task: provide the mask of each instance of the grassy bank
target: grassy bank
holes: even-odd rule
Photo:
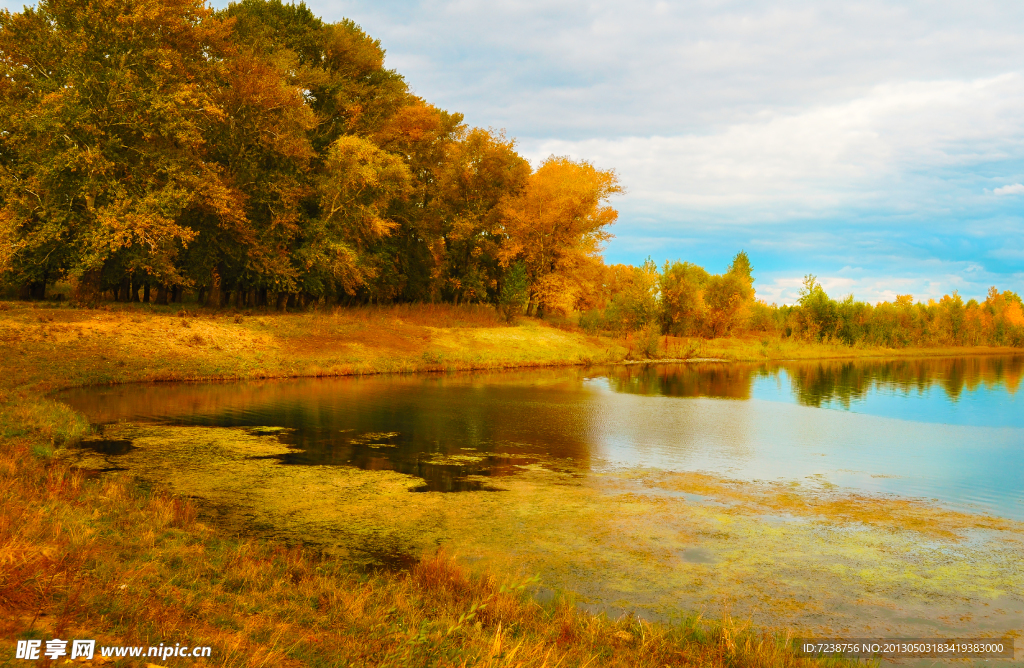
[[[43,391],[62,387],[123,382],[350,375],[355,374],[502,368],[597,363],[622,360],[629,352],[619,341],[562,330],[528,319],[518,327],[505,326],[488,307],[431,306],[346,309],[292,314],[231,312],[142,306],[108,307],[96,309],[38,308],[18,303],[1,303],[0,308],[0,342],[6,351],[4,387]]]
[[[88,309],[0,301],[0,343],[5,351],[0,387],[17,392],[43,392],[74,386],[146,381],[304,377],[381,373],[493,369],[610,363],[627,360],[713,358],[735,361],[775,361],[795,359],[837,359],[1020,353],[1016,348],[916,348],[894,349],[749,337],[706,340],[659,336],[655,346],[635,335],[616,337],[586,335],[570,325],[557,326],[524,317],[515,327],[504,324],[492,308],[443,305],[370,307],[285,314],[273,312],[242,312],[142,305],[117,305]]]
[[[807,342],[796,339],[781,339],[774,337],[750,335],[743,337],[728,337],[709,340],[673,337],[662,337],[659,343],[658,356],[670,358],[708,358],[749,362],[775,362],[795,360],[837,360],[938,357],[1024,354],[1022,348],[985,346],[955,347],[946,346],[891,348],[859,344],[853,346],[840,343]],[[631,341],[627,340],[622,343],[629,349]]]
[[[696,618],[671,626],[592,616],[564,600],[541,605],[531,600],[518,576],[470,574],[444,555],[430,556],[408,572],[366,574],[335,560],[274,544],[226,534],[201,522],[194,504],[117,473],[86,475],[51,458],[48,453],[87,434],[89,427],[81,417],[43,394],[63,387],[136,381],[279,377],[498,368],[616,362],[639,355],[635,340],[595,337],[529,320],[509,328],[488,309],[437,306],[376,308],[280,315],[133,307],[104,309],[38,308],[23,304],[1,304],[0,309],[0,565],[0,636],[8,642],[3,657],[12,657],[14,638],[96,638],[102,642],[147,645],[164,642],[214,646],[214,659],[197,665],[252,666],[404,665],[563,666],[791,666],[824,664],[794,657],[776,635],[763,633],[729,619],[710,622]],[[657,354],[667,357],[717,357],[740,360],[889,355],[895,351],[836,349],[757,340],[692,341],[663,338]],[[172,659],[167,665],[190,665],[186,659]]]

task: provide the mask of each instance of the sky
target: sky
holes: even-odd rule
[[[828,2],[791,0],[612,1],[608,0],[307,0],[307,5],[326,20],[352,19],[386,48],[386,65],[403,74],[414,92],[436,106],[463,113],[469,125],[504,129],[534,166],[549,155],[565,155],[616,171],[627,192],[612,201],[620,214],[604,256],[608,263],[685,260],[720,273],[741,248],[752,258],[758,296],[770,302],[793,303],[805,275],[813,273],[834,298],[849,294],[873,302],[909,293],[924,301],[956,290],[966,298],[983,298],[990,285],[1024,294],[1024,5],[1015,1]]]

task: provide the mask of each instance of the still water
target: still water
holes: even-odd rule
[[[542,461],[547,468],[582,474],[626,467],[662,471],[697,471],[742,481],[813,481],[820,486],[925,499],[950,508],[1024,520],[1024,402],[1018,397],[1024,366],[1024,356],[751,365],[712,363],[479,373],[203,384],[126,386],[65,392],[59,397],[100,424],[128,421],[190,426],[284,427],[288,453],[274,456],[287,465],[329,465],[401,472],[422,479],[416,491],[488,491],[499,478],[516,475],[525,461]],[[125,444],[97,442],[94,446],[114,454]]]

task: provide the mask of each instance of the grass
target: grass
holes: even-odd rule
[[[705,358],[751,362],[802,360],[837,360],[883,358],[931,357],[1024,354],[1022,348],[981,346],[967,347],[951,347],[947,346],[892,348],[859,344],[851,346],[843,343],[831,342],[810,342],[793,339],[784,339],[773,336],[748,335],[739,337],[727,337],[709,340],[696,338],[665,336],[661,337],[659,349],[661,357],[682,359]],[[628,338],[625,343],[628,349],[630,342]]]
[[[530,319],[513,328],[496,319],[493,308],[437,305],[354,308],[293,314],[234,312],[126,305],[96,309],[38,308],[8,302],[0,312],[0,343],[8,352],[3,387],[38,392],[73,386],[146,381],[299,377],[568,365],[620,361],[628,352],[619,341],[556,329]]]
[[[509,328],[488,308],[440,306],[377,307],[292,314],[224,312],[142,305],[85,309],[0,303],[0,588],[0,638],[89,637],[112,644],[184,643],[214,646],[213,666],[821,666],[829,662],[798,658],[788,648],[786,638],[729,618],[712,621],[692,617],[675,624],[652,624],[633,618],[612,619],[582,611],[566,597],[542,605],[529,597],[530,581],[466,571],[444,553],[429,555],[407,572],[360,572],[340,560],[297,548],[231,535],[200,522],[196,505],[118,473],[90,476],[51,457],[53,451],[88,434],[89,424],[65,405],[44,398],[47,392],[69,387],[128,382],[287,377],[546,366],[614,362],[642,356],[634,340],[596,337],[530,320]],[[911,353],[740,339],[696,341],[666,338],[659,353],[666,357],[701,357],[737,360],[886,356]]]

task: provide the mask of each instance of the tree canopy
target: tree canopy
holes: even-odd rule
[[[0,276],[37,297],[55,280],[74,281],[83,300],[106,291],[116,299],[148,299],[151,285],[162,302],[189,289],[205,303],[254,305],[329,300],[348,302],[440,300],[500,303],[505,280],[517,266],[513,284],[525,280],[530,308],[567,310],[585,286],[586,265],[600,262],[600,248],[616,215],[607,198],[620,191],[613,172],[554,156],[534,171],[502,132],[466,126],[461,115],[441,110],[413,94],[402,76],[386,67],[383,47],[350,20],[327,24],[303,5],[271,0],[243,0],[217,12],[200,0],[41,0],[35,8],[0,13],[0,111],[7,120],[0,137]]]

